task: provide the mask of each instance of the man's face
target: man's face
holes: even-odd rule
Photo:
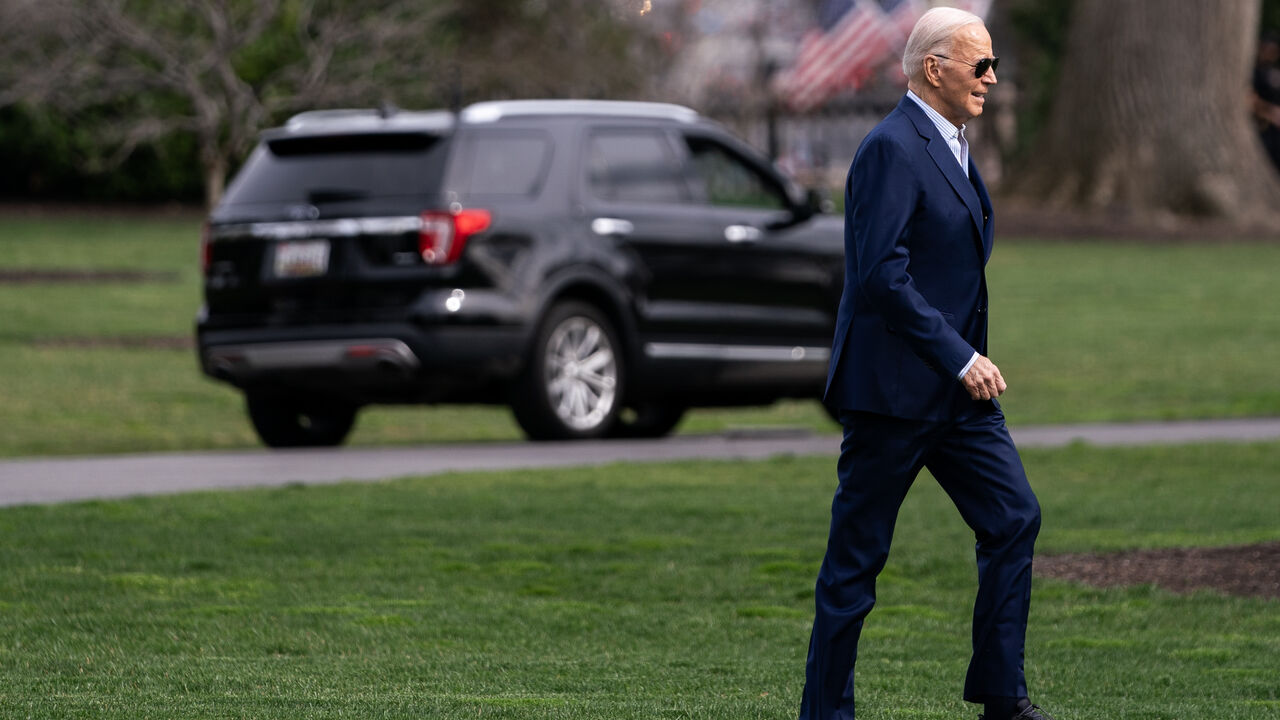
[[[990,68],[980,77],[975,77],[975,65],[984,58],[994,58],[991,38],[985,27],[979,24],[971,24],[958,29],[954,35],[951,49],[943,54],[949,59],[934,55],[938,58],[937,79],[939,83],[938,96],[943,106],[937,110],[953,124],[960,126],[982,113],[987,92],[997,81],[994,68]]]

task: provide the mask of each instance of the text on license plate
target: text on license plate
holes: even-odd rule
[[[287,278],[311,277],[325,274],[328,268],[330,245],[329,240],[314,240],[312,241],[296,241],[280,242],[275,246],[274,263],[274,273],[276,277]]]

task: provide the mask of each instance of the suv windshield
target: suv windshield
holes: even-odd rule
[[[441,185],[447,145],[440,137],[417,133],[378,133],[371,134],[281,138],[266,141],[256,148],[227,192],[224,204],[259,203],[308,203],[378,197],[437,193]]]

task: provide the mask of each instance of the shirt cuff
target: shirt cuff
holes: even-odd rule
[[[979,353],[975,351],[967,363],[959,373],[957,376],[958,381],[964,377],[979,357]]]

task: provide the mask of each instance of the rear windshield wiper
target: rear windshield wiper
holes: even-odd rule
[[[357,189],[331,188],[320,188],[308,190],[308,200],[311,204],[346,201],[363,199],[368,197],[368,191]]]

